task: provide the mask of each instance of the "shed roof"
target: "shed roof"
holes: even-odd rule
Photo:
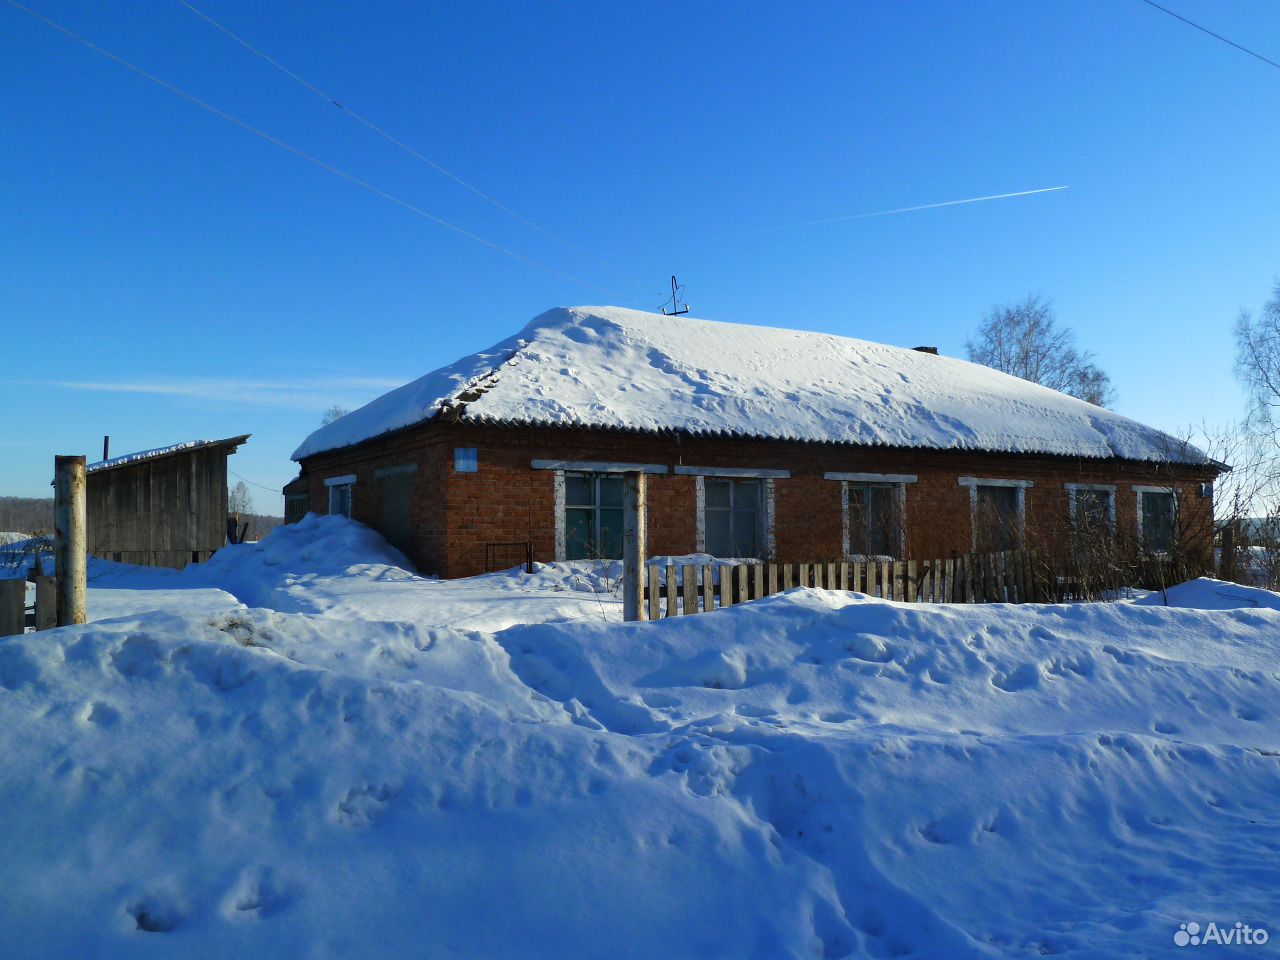
[[[292,455],[296,461],[435,418],[498,424],[569,426],[877,446],[1038,454],[1209,464],[1203,452],[1162,431],[1048,388],[959,359],[829,334],[667,316],[614,307],[556,308],[535,318],[517,335],[402,386],[312,433]]]
[[[231,453],[250,438],[251,434],[247,434],[219,440],[190,440],[148,450],[136,452],[89,464],[86,468],[86,472],[95,473],[185,453],[202,448],[223,446],[232,448],[227,452]]]

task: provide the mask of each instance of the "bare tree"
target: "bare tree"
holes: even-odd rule
[[[1074,332],[1069,328],[1058,326],[1051,303],[1039,294],[1030,294],[1021,302],[993,308],[985,317],[975,338],[966,341],[966,349],[970,360],[1074,396],[1101,407],[1114,401],[1114,393],[1109,376],[1093,362],[1094,354],[1076,349]]]
[[[347,415],[351,411],[338,405],[334,405],[326,410],[322,416],[322,426],[326,426],[331,423]]]
[[[1277,427],[1280,420],[1280,284],[1276,285],[1271,298],[1256,316],[1246,311],[1241,313],[1236,326],[1236,339],[1237,347],[1236,370],[1248,393],[1251,426],[1275,441],[1280,442]]]
[[[245,482],[239,480],[229,494],[228,509],[229,514],[243,515],[252,513],[253,507],[251,495]]]

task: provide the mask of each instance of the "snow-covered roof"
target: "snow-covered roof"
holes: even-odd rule
[[[667,316],[613,307],[556,308],[535,318],[518,335],[402,386],[312,433],[293,454],[293,460],[348,446],[439,416],[470,422],[587,427],[899,447],[966,450],[1191,463],[1207,463],[1204,453],[1159,430],[1045,387],[959,359],[834,335]]]
[[[143,451],[123,455],[100,461],[87,465],[86,473],[94,473],[147,460],[151,460],[195,449],[212,446],[228,446],[237,447],[247,441],[251,435],[240,436],[218,440],[191,440]]]

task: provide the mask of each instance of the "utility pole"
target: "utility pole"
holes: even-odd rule
[[[86,506],[86,458],[82,456],[55,456],[55,541],[57,626],[86,623],[87,559]]]

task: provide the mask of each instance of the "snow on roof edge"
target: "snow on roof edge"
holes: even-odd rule
[[[355,445],[439,418],[489,424],[587,428],[651,434],[669,433],[906,449],[956,450],[1188,464],[1223,469],[1193,445],[1120,414],[968,361],[847,337],[789,329],[672,317],[613,307],[562,307],[543,312],[509,339],[410,382],[310,434],[291,456],[296,461]]]
[[[192,450],[213,446],[229,445],[240,446],[250,438],[251,433],[218,440],[191,440],[143,451],[139,451],[92,463],[86,466],[86,473],[95,473]]]

